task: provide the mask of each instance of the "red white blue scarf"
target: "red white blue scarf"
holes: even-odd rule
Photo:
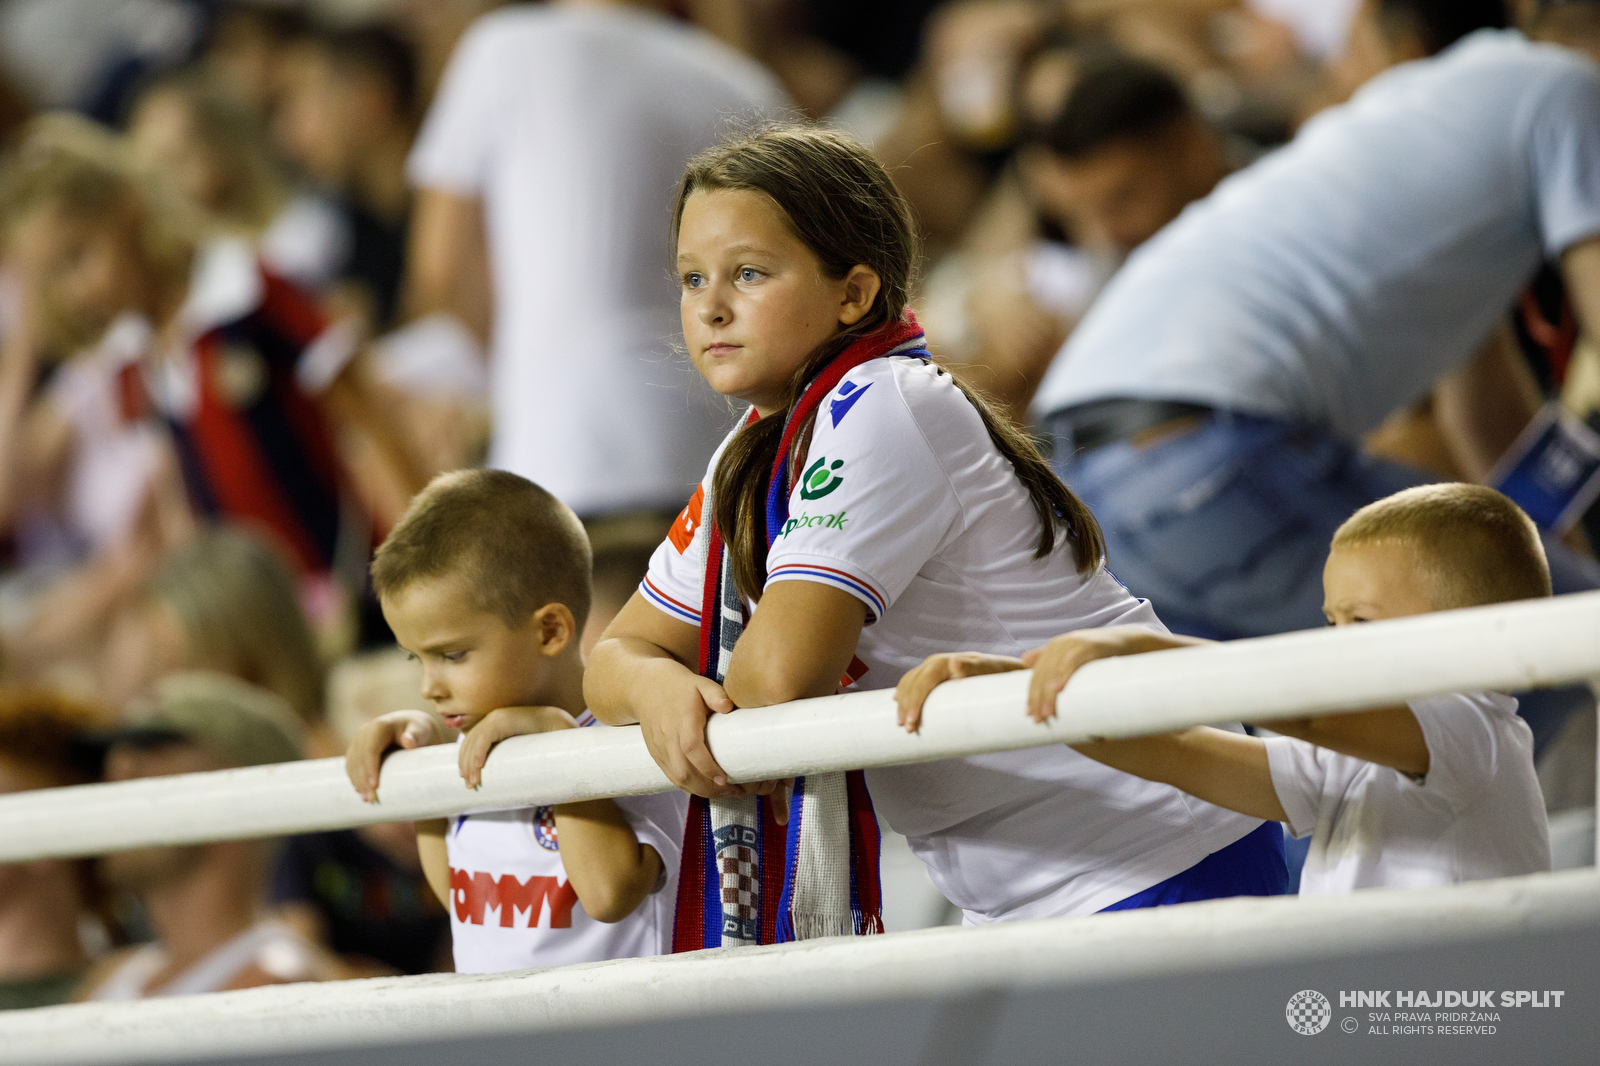
[[[673,948],[677,952],[713,947],[751,946],[826,936],[882,932],[878,828],[862,772],[810,774],[797,779],[790,800],[787,830],[776,822],[771,805],[777,797],[691,798],[684,840]],[[922,331],[908,311],[905,319],[854,342],[812,378],[789,413],[773,467],[767,497],[766,532],[769,549],[786,522],[795,466],[790,461],[797,435],[821,402],[851,370],[870,360],[895,355],[926,356]],[[725,678],[730,657],[746,622],[746,605],[734,584],[709,492],[703,506],[708,532],[700,631],[700,673],[720,683]]]

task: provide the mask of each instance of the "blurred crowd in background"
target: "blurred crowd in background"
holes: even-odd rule
[[[0,4],[0,137],[11,147],[0,203],[7,235],[0,281],[0,792],[338,754],[361,722],[425,697],[377,612],[365,575],[371,549],[432,474],[488,461],[539,481],[583,516],[595,546],[596,595],[588,642],[629,596],[731,417],[676,352],[677,310],[666,245],[672,184],[689,156],[750,115],[805,116],[845,127],[876,152],[913,202],[927,243],[916,307],[934,354],[1022,418],[1053,357],[1125,257],[1228,175],[1290,140],[1299,126],[1391,65],[1432,54],[1459,37],[1478,3],[1363,0],[680,0],[501,5],[485,0],[6,0]],[[448,919],[424,885],[409,824],[303,837],[272,847],[246,842],[132,852],[112,861],[0,866],[0,1007],[58,1002],[76,992],[131,996],[236,943],[191,989],[447,968]],[[1538,386],[1586,413],[1600,396],[1600,363],[1575,341],[1557,295],[1539,289],[1525,301],[1521,335]],[[1368,447],[1446,476],[1460,476],[1422,404],[1380,428]],[[1572,5],[1523,4],[1507,14],[1532,34],[1600,50]],[[558,55],[520,47],[526,14],[570,8],[572,46]],[[97,989],[94,966],[140,951],[139,986]]]

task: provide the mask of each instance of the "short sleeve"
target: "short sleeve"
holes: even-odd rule
[[[789,503],[789,516],[769,551],[767,587],[782,581],[803,580],[832,585],[864,601],[870,623],[880,619],[962,522],[961,502],[956,491],[920,420],[926,418],[948,424],[977,418],[952,382],[929,365],[898,369],[891,360],[883,360],[850,374],[818,408],[812,440]],[[899,385],[902,373],[917,396],[916,416]]]
[[[516,72],[515,42],[507,34],[514,26],[498,13],[481,18],[462,37],[452,55],[407,162],[407,176],[412,185],[471,195],[478,194],[486,183],[496,132],[506,124],[505,109],[511,99],[509,76]]]
[[[1514,716],[1516,703],[1508,697],[1491,694],[1452,694],[1411,701],[1409,705],[1424,735],[1429,755],[1429,769],[1422,783],[1426,791],[1438,795],[1458,814],[1472,804],[1493,782],[1501,752],[1494,718],[1498,713]]]
[[[1287,824],[1294,838],[1303,838],[1311,834],[1315,828],[1327,781],[1327,769],[1315,745],[1291,737],[1272,737],[1264,741],[1267,752],[1272,784],[1287,817]]]
[[[665,885],[680,863],[681,847],[688,804],[688,794],[677,790],[654,795],[619,797],[615,801],[641,844],[645,844],[655,849],[663,865],[664,876],[660,885]]]
[[[1531,118],[1532,165],[1540,225],[1546,254],[1554,258],[1573,245],[1600,234],[1600,75],[1575,62],[1541,99]]]
[[[701,522],[705,491],[703,484],[696,489],[688,503],[675,520],[666,540],[661,543],[653,554],[639,590],[644,599],[673,619],[698,627],[704,588],[704,563],[707,534]]]

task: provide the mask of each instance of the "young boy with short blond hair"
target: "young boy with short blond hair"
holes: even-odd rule
[[[1497,692],[1430,696],[1394,708],[1269,723],[1281,736],[1265,739],[1205,726],[1172,734],[1072,745],[1090,758],[1149,780],[1167,783],[1208,802],[1288,826],[1295,837],[1313,837],[1300,884],[1300,894],[1330,894],[1370,887],[1423,887],[1549,870],[1548,824],[1533,763],[1531,730],[1516,714],[1516,700]],[[1465,483],[1412,488],[1358,510],[1336,533],[1324,571],[1325,612],[1331,625],[1351,624],[1551,595],[1550,576],[1537,529],[1517,506],[1495,490]],[[1079,667],[1095,659],[1193,645],[1204,641],[1125,627],[1065,634],[1018,660],[967,654],[933,656],[902,679],[897,694],[902,720],[914,729],[926,694],[945,679],[1032,667],[1028,714],[1039,721],[1054,715],[1056,698]]]
[[[441,475],[417,496],[376,554],[372,569],[374,587],[397,642],[423,665],[422,692],[450,728],[460,731],[460,773],[475,788],[492,746],[509,736],[597,725],[585,709],[579,636],[589,610],[591,553],[582,524],[560,501],[529,481],[504,471],[473,470]],[[424,873],[450,914],[457,972],[494,972],[664,953],[669,950],[685,804],[681,792],[464,815],[417,826]],[[417,709],[385,714],[357,731],[346,756],[350,780],[369,802],[377,802],[381,757],[393,747],[410,748],[450,741],[436,716]]]

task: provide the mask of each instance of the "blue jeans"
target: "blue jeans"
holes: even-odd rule
[[[1197,428],[1140,448],[1122,440],[1076,455],[1067,441],[1057,441],[1055,469],[1098,518],[1105,533],[1109,566],[1134,594],[1151,600],[1162,620],[1175,632],[1216,639],[1234,639],[1324,626],[1322,572],[1333,533],[1357,508],[1405,488],[1439,480],[1423,471],[1367,456],[1321,427],[1223,412],[1204,419]],[[1516,694],[1540,752],[1574,711],[1594,703],[1586,685]],[[1558,594],[1600,589],[1600,567],[1546,538],[1554,588]]]

